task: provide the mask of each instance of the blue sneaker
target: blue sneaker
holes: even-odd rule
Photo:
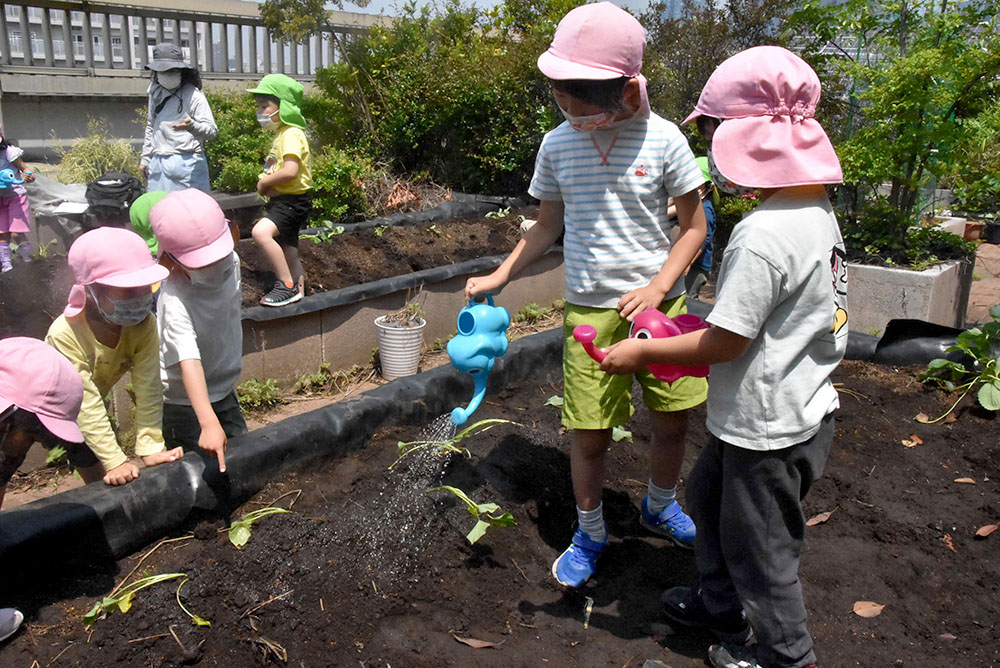
[[[594,541],[586,534],[578,528],[574,534],[571,545],[553,562],[552,573],[555,579],[561,584],[568,587],[575,588],[582,586],[594,572],[597,560],[608,544],[608,540],[601,542]]]
[[[696,528],[694,522],[683,510],[676,500],[655,515],[648,511],[648,496],[642,500],[640,523],[649,530],[657,534],[671,539],[676,545],[688,549],[693,549],[696,535]]]

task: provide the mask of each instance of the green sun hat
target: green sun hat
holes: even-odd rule
[[[129,210],[129,215],[133,230],[144,239],[152,254],[156,257],[158,250],[158,243],[150,222],[150,212],[154,206],[167,196],[168,192],[160,191],[150,191],[140,196],[134,201]]]
[[[303,87],[299,82],[284,74],[276,73],[265,75],[255,88],[248,89],[247,93],[254,94],[271,95],[276,97],[280,100],[279,111],[281,122],[305,130],[305,120],[301,110],[303,94]]]
[[[705,182],[714,184],[710,174],[707,156],[696,157],[696,161],[703,175]],[[720,203],[720,199],[717,186],[712,188],[711,199],[713,205],[717,210]]]

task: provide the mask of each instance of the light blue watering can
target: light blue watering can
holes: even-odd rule
[[[18,178],[13,169],[6,169],[0,170],[0,190],[10,189],[14,185],[19,185],[24,183],[24,179]]]
[[[487,303],[477,303],[473,300],[459,312],[457,319],[457,334],[447,343],[447,351],[453,366],[458,370],[472,375],[475,383],[474,394],[467,408],[457,407],[451,412],[451,421],[457,426],[463,425],[480,404],[485,394],[488,376],[494,365],[495,358],[504,355],[508,346],[506,331],[511,322],[511,317],[506,308],[495,306],[492,296],[487,296]]]

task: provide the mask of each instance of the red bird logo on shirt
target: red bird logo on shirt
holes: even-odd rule
[[[644,176],[648,175],[648,170],[644,165],[640,165],[635,171],[636,176],[644,177]]]

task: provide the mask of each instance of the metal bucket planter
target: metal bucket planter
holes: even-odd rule
[[[376,333],[382,375],[387,381],[417,373],[423,341],[423,331],[427,322],[419,317],[415,325],[388,322],[384,315],[375,319]]]

